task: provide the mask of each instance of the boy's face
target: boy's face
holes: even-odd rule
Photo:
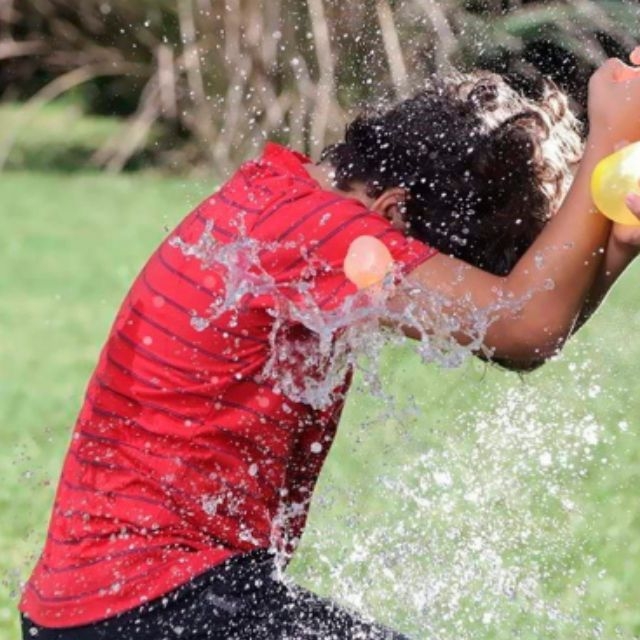
[[[407,228],[405,216],[405,209],[406,193],[404,189],[397,187],[388,188],[383,193],[376,197],[372,197],[368,195],[366,183],[360,182],[355,182],[351,184],[352,189],[351,196],[356,198],[362,202],[369,209],[378,213],[387,219],[395,229],[405,232]]]

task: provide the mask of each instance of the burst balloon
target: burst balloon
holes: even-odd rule
[[[640,192],[640,142],[636,142],[604,158],[596,167],[592,175],[591,184],[592,197],[599,210],[606,216],[615,222],[627,225],[640,226],[640,220],[630,211],[625,202],[626,196],[633,192]]]
[[[344,272],[348,279],[360,289],[366,288],[381,282],[390,270],[394,260],[385,244],[375,237],[365,235],[355,239],[351,244],[344,262]]]

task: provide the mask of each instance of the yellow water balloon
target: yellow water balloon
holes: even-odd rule
[[[348,279],[361,290],[380,283],[391,270],[393,263],[393,259],[386,245],[374,236],[363,235],[357,238],[351,243],[344,262],[344,272]]]
[[[616,222],[626,225],[640,226],[640,221],[631,211],[626,204],[625,199],[631,193],[640,193],[640,142],[636,142],[606,157],[596,166],[591,179],[591,190],[593,199],[598,209],[607,217]]]

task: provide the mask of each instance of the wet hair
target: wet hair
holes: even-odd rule
[[[403,187],[407,193],[405,218],[407,233],[442,251],[498,275],[506,275],[535,239],[548,219],[557,211],[572,180],[571,165],[580,159],[582,152],[580,124],[569,108],[567,96],[550,80],[540,79],[535,89],[526,95],[500,76],[486,71],[431,79],[418,94],[395,105],[378,108],[361,114],[347,127],[344,141],[325,149],[321,159],[334,167],[336,187],[347,191],[356,183],[365,183],[368,196],[376,197],[390,187]]]

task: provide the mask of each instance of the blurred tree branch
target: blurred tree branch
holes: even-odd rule
[[[341,134],[348,112],[379,95],[403,97],[420,85],[426,73],[479,66],[529,76],[537,70],[554,75],[575,96],[576,104],[584,103],[584,88],[589,72],[608,55],[624,55],[640,38],[640,4],[630,0],[485,1],[457,0],[363,0],[359,3],[319,0],[0,0],[0,98],[25,100],[23,127],[37,107],[72,90],[83,95],[89,111],[123,116],[123,130],[93,157],[96,163],[113,171],[125,167],[130,158],[152,140],[157,141],[156,160],[189,166],[205,166],[223,175],[239,161],[254,154],[267,136],[315,154]],[[7,160],[17,131],[0,133],[0,166]]]

